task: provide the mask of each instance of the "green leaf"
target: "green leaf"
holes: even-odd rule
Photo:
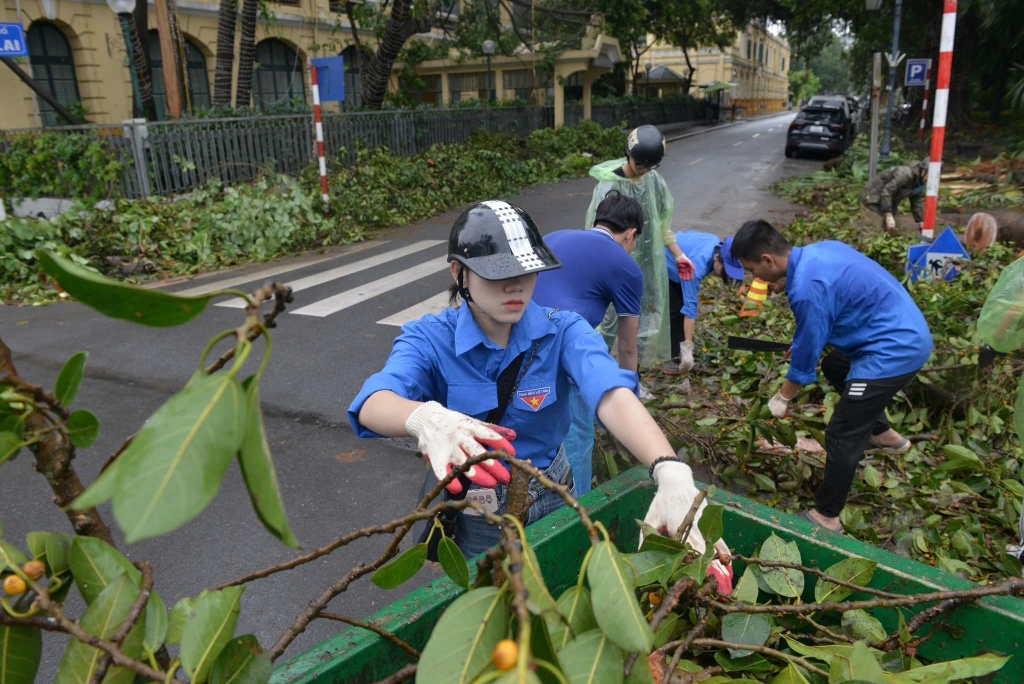
[[[26,545],[32,558],[45,561],[46,557],[46,540],[51,533],[44,531],[35,531],[26,534]]]
[[[669,641],[674,633],[678,623],[679,615],[675,613],[669,613],[660,623],[655,633],[654,647],[659,648]]]
[[[762,646],[766,643],[771,631],[771,618],[765,614],[731,613],[722,618],[722,629],[723,641],[743,645]],[[728,649],[733,658],[740,658],[750,655],[753,651],[737,649]]]
[[[505,593],[496,587],[485,587],[467,592],[455,600],[444,612],[433,631],[421,655],[417,675],[417,684],[467,684],[489,662],[494,648],[507,634],[509,616]]]
[[[0,681],[4,684],[33,684],[41,660],[42,648],[42,633],[38,630],[26,627],[14,627],[0,626]]]
[[[168,620],[168,624],[164,641],[168,644],[173,645],[179,645],[181,641],[185,625],[191,614],[193,603],[192,599],[186,597],[180,600],[171,610]]]
[[[68,561],[81,595],[87,604],[91,604],[103,591],[121,575],[126,573],[133,579],[138,578],[141,582],[141,574],[126,557],[105,541],[92,537],[76,536],[72,541],[68,555]]]
[[[943,450],[947,457],[946,461],[938,465],[936,469],[945,472],[954,472],[965,469],[975,469],[981,467],[982,463],[978,456],[971,450],[959,445],[947,444],[943,446]]]
[[[776,492],[776,484],[772,479],[760,473],[754,473],[754,478],[760,489],[765,491]]]
[[[259,395],[259,382],[252,376],[243,383],[248,413],[246,433],[238,455],[240,468],[256,514],[268,531],[291,548],[300,548],[299,544],[288,523],[277,475],[265,430]]]
[[[761,566],[760,572],[766,584],[779,596],[797,598],[801,596],[804,588],[804,576],[799,570],[784,568],[769,568]],[[760,558],[772,561],[800,564],[802,559],[796,542],[787,542],[772,533],[761,547]]]
[[[593,611],[590,592],[587,588],[574,585],[561,594],[557,603],[564,621],[560,620],[558,615],[550,614],[545,616],[553,644],[556,651],[560,651],[577,636],[596,628],[597,624]]]
[[[591,630],[581,635],[567,645],[559,654],[563,672],[570,684],[618,684],[622,682],[624,663],[624,653],[601,630]],[[645,666],[643,657],[635,665]]]
[[[8,415],[0,421],[0,432],[6,432],[13,433],[19,440],[23,440],[24,434],[24,421],[22,417],[18,415]],[[4,406],[0,404],[0,410]]]
[[[742,575],[734,590],[733,597],[735,601],[752,605],[756,603],[759,589],[755,575],[751,566],[747,566]]]
[[[645,551],[634,554],[628,554],[623,557],[633,568],[636,574],[636,586],[641,587],[653,584],[665,584],[672,569],[675,557],[662,551]]]
[[[551,639],[545,618],[534,614],[531,618],[530,647],[534,660],[542,660],[553,665],[560,670],[560,661]],[[543,667],[538,667],[536,673],[543,684],[561,684],[555,675]]]
[[[189,297],[170,294],[159,290],[133,287],[100,275],[47,250],[37,250],[36,254],[45,272],[55,279],[62,289],[82,303],[112,318],[155,327],[169,327],[184,324],[199,315],[210,302],[212,295]]]
[[[72,404],[77,395],[84,376],[85,363],[88,357],[88,352],[79,352],[71,357],[63,366],[58,376],[55,386],[54,395],[63,406],[68,407]]]
[[[864,480],[867,485],[873,489],[876,489],[880,487],[883,481],[881,475],[878,470],[869,464],[865,466],[863,473]]]
[[[46,562],[51,571],[52,576],[60,575],[66,572],[70,569],[69,560],[69,556],[72,540],[70,536],[59,532],[48,533],[45,542]]]
[[[67,426],[68,436],[71,442],[78,448],[87,448],[93,444],[98,436],[100,425],[96,416],[90,411],[84,409],[80,409],[71,413],[67,420]]]
[[[710,417],[695,421],[695,425],[702,427],[710,426],[715,424],[719,421],[717,417]]]
[[[954,681],[983,676],[999,670],[1009,661],[1009,657],[1002,657],[992,654],[986,654],[981,656],[971,657],[954,661],[943,662],[909,670],[899,675],[901,681],[912,682],[923,682],[937,675],[946,677],[949,681]]]
[[[240,610],[240,599],[245,587],[230,587],[219,591],[204,591],[192,604],[190,614],[186,620],[181,639],[181,661],[194,684],[201,684],[205,681],[216,660],[228,642],[232,639]]]
[[[469,589],[469,567],[464,555],[455,542],[447,536],[442,534],[438,549],[438,557],[441,565],[447,575],[456,585]]]
[[[273,669],[271,661],[253,635],[244,635],[231,640],[220,653],[211,671],[209,680],[211,684],[266,684],[270,679]]]
[[[79,623],[85,631],[104,640],[109,640],[115,635],[129,613],[140,592],[139,588],[127,573],[122,573],[107,586],[93,601],[86,610]],[[58,667],[55,684],[89,684],[98,666],[102,652],[73,638],[68,645]],[[120,648],[129,658],[141,655],[146,617],[143,613]],[[103,680],[104,684],[132,684],[135,675],[131,670],[112,666]]]
[[[12,564],[21,565],[28,562],[29,558],[19,549],[4,540],[0,539],[0,547],[6,555],[0,555],[0,572],[9,566],[4,557],[9,558]]]
[[[649,653],[653,646],[654,634],[640,609],[634,593],[635,581],[632,570],[609,540],[595,545],[587,571],[587,579],[593,594],[592,605],[595,618],[599,626],[617,646],[629,652]]]
[[[426,543],[420,543],[411,547],[394,560],[378,569],[370,579],[374,584],[383,589],[394,589],[415,576],[427,559],[428,548]]]
[[[22,439],[16,433],[8,431],[4,431],[0,433],[0,464],[15,457],[22,446]]]
[[[122,455],[73,505],[77,511],[93,507],[113,496],[115,515],[130,543],[172,531],[188,522],[202,511],[215,496],[227,467],[238,452],[245,434],[246,422],[245,399],[238,381],[226,374],[220,373],[211,376],[199,375],[184,389],[172,397],[152,415]]]
[[[852,651],[849,658],[836,656],[830,664],[830,670],[829,683],[853,680],[875,684],[885,684],[885,675],[877,660],[863,641],[859,641],[852,645]]]
[[[639,658],[635,663],[629,674],[625,679],[623,684],[656,684],[649,665],[645,659]]]
[[[852,650],[849,646],[839,647],[828,647],[830,648],[808,646],[798,641],[787,636],[785,639],[790,648],[796,653],[806,658],[818,660],[830,664],[837,655],[849,654]]]
[[[1017,398],[1014,411],[1014,425],[1018,438],[1019,443],[1024,444],[1024,376],[1023,374],[1019,385]],[[0,455],[0,461],[2,461],[2,455]]]
[[[699,530],[702,534],[709,547],[715,542],[722,538],[724,527],[723,520],[724,506],[719,504],[709,504],[704,509],[697,524]]]
[[[864,610],[852,610],[842,613],[841,626],[846,633],[855,639],[876,642],[886,639],[888,634],[879,621]]]
[[[795,665],[788,665],[785,669],[780,672],[776,677],[771,680],[770,684],[810,684],[804,676],[802,672]]]
[[[754,653],[744,657],[732,658],[724,652],[719,651],[715,653],[715,659],[725,672],[747,672],[764,673],[772,671],[774,668],[768,661],[759,655]]]
[[[687,546],[668,537],[658,534],[646,533],[640,548],[640,552],[653,551],[659,551],[674,555],[687,551]]]
[[[151,652],[156,652],[163,644],[166,637],[168,626],[168,619],[166,607],[160,595],[154,591],[151,595],[147,604],[147,615],[144,645]]]
[[[535,553],[530,545],[525,541],[525,537],[521,536],[523,549],[522,554],[523,559],[522,576],[525,587],[528,593],[526,604],[532,614],[543,614],[549,611],[557,611],[557,604],[547,588]],[[510,559],[506,557],[502,564],[506,574],[510,574],[509,569]]]
[[[878,564],[874,561],[870,561],[862,558],[850,558],[831,566],[825,570],[825,574],[835,578],[861,586],[867,586],[871,579]],[[827,601],[843,601],[855,592],[850,589],[821,580],[815,586],[815,602],[820,603]]]

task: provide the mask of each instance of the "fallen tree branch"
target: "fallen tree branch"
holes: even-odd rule
[[[148,561],[143,561],[133,564],[142,572],[142,582],[139,596],[133,604],[127,616],[109,643],[114,647],[119,648],[135,625],[145,609],[152,592],[153,584],[153,575],[151,565]],[[92,684],[102,684],[113,658],[106,653],[99,661],[92,680]]]
[[[664,618],[677,607],[684,593],[690,590],[695,586],[696,582],[692,577],[684,576],[667,592],[666,596],[650,621],[651,632],[656,632]],[[636,652],[631,652],[624,663],[623,673],[627,677],[631,674],[632,668],[640,653]]]
[[[737,556],[739,560],[748,565],[753,564],[765,567],[772,567],[794,569],[817,577],[830,583],[862,593],[887,598],[904,598],[904,595],[887,592],[859,585],[832,577],[818,569],[804,566],[799,564],[780,561],[774,561],[742,556]]]
[[[414,678],[416,674],[418,665],[414,664],[410,664],[405,666],[389,677],[376,683],[377,684],[399,684]]]
[[[962,599],[947,599],[915,615],[906,626],[907,633],[911,634],[932,620],[952,610],[966,601]],[[896,632],[884,640],[872,645],[872,647],[889,652],[898,646],[900,635]]]
[[[393,633],[383,629],[376,625],[338,614],[326,612],[320,612],[317,616],[318,618],[336,621],[358,627],[372,632],[386,639],[395,645],[401,648],[413,658],[419,659],[421,653],[405,641],[399,638]]]
[[[833,641],[852,644],[857,641],[845,635],[838,634],[833,632],[826,627],[818,623],[810,615],[798,615],[797,618],[802,621],[810,625],[825,635],[829,639]]]
[[[525,472],[535,479],[544,487],[559,494],[568,507],[576,511],[580,518],[581,522],[587,531],[593,546],[600,542],[600,537],[598,532],[585,508],[579,504],[578,500],[569,494],[569,489],[565,484],[556,483],[537,468],[526,462],[515,458],[510,459],[506,457],[504,460],[514,468]]]
[[[692,645],[699,647],[712,647],[752,651],[760,654],[774,657],[794,663],[814,674],[827,679],[830,673],[815,666],[803,658],[767,647],[748,644],[738,644],[712,639],[701,638],[693,640]]]

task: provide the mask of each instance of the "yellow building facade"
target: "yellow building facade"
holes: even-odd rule
[[[715,82],[735,83],[737,87],[724,91],[723,104],[745,108],[747,116],[777,112],[787,108],[789,97],[790,48],[783,37],[775,35],[758,22],[752,22],[743,30],[738,32],[732,45],[723,50],[711,46],[689,51],[689,67],[682,49],[659,43],[655,44],[641,57],[638,83],[640,95],[647,92],[646,74],[648,64],[651,68],[650,94],[656,96],[682,92],[686,76],[691,65],[694,71],[689,94],[699,96],[701,92],[699,86]],[[663,69],[669,69],[681,78],[674,78]]]
[[[26,28],[31,57],[17,59],[18,63],[65,106],[80,102],[90,123],[116,124],[132,117],[133,92],[128,55],[118,18],[102,0],[20,0],[20,19],[17,0],[0,0],[0,21],[19,21]],[[260,18],[256,34],[258,67],[253,78],[253,105],[269,107],[295,100],[310,102],[308,67],[310,58],[344,55],[346,59],[346,92],[349,103],[361,104],[357,59],[343,0],[290,0],[268,4],[275,17],[270,24]],[[531,70],[545,55],[522,52],[514,57],[495,56],[488,71],[484,59],[460,59],[453,53],[450,58],[422,63],[415,68],[426,86],[415,94],[423,104],[439,106],[474,98],[486,98],[492,88],[500,100],[523,95],[524,88],[537,89]],[[177,16],[185,47],[188,100],[196,110],[210,107],[213,91],[219,5],[216,0],[177,0]],[[555,78],[543,91],[550,92],[556,106],[556,124],[561,124],[565,79],[581,80],[586,97],[591,83],[622,59],[617,41],[592,30],[581,42],[580,49],[562,53],[555,62]],[[0,130],[63,124],[62,120],[7,68],[0,69],[0,91],[7,96],[0,112]],[[153,5],[149,4],[149,49],[153,70],[154,93],[160,118],[166,118],[166,102]],[[396,74],[390,85],[392,92],[401,87]],[[327,103],[324,111],[338,111],[339,104]],[[437,32],[416,39],[439,40]],[[232,92],[238,84],[236,58]],[[236,28],[234,51],[237,58],[239,32]],[[361,35],[361,40],[372,41],[372,35]],[[584,98],[587,112],[589,116],[589,96]]]

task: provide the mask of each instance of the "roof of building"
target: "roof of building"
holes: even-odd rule
[[[651,69],[650,72],[642,75],[643,80],[648,81],[661,81],[684,80],[683,76],[671,69],[663,65],[659,65]]]

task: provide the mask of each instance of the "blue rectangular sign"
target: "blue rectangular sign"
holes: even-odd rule
[[[908,59],[906,65],[905,86],[927,86],[927,73],[930,60],[926,58]]]
[[[20,23],[0,23],[0,57],[25,57],[29,55],[24,29]]]

